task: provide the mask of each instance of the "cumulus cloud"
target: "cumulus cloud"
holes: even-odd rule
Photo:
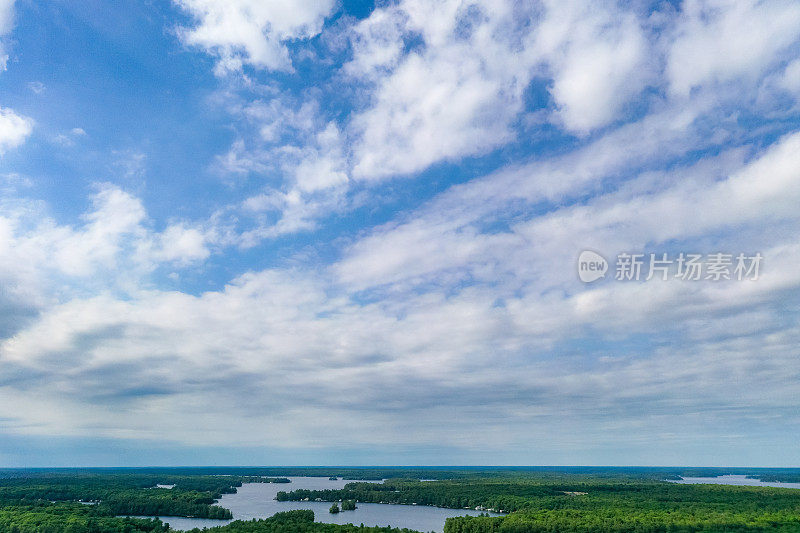
[[[590,5],[583,2],[555,2],[548,2],[545,17],[538,29],[535,42],[547,59],[547,65],[553,76],[551,92],[558,108],[558,117],[568,130],[584,133],[605,125],[619,117],[622,106],[638,94],[653,75],[652,52],[640,20],[634,13],[615,8],[612,3]]]
[[[158,237],[158,246],[155,251],[155,257],[162,261],[175,261],[181,264],[192,263],[190,262],[206,259],[210,254],[208,247],[208,236],[198,228],[188,227],[182,223],[169,225]]]
[[[110,269],[116,266],[116,260],[127,238],[136,238],[142,231],[142,223],[146,216],[143,206],[139,200],[113,186],[103,186],[93,198],[93,210],[84,216],[85,224],[80,230],[76,231],[66,227],[52,227],[50,232],[35,237],[43,236],[45,241],[54,246],[56,263],[65,274],[86,276],[92,274],[99,265]]]
[[[533,59],[525,46],[526,28],[532,14],[515,11],[509,3],[478,4],[455,1],[434,5],[423,2],[410,1],[377,10],[355,29],[354,60],[344,68],[355,75],[363,77],[375,86],[372,101],[367,109],[353,118],[352,125],[359,139],[354,149],[354,176],[369,180],[419,171],[438,161],[484,153],[512,139],[511,122],[521,109],[521,97],[532,75]],[[419,38],[423,43],[400,58],[399,51],[412,36]]]
[[[218,57],[217,73],[240,70],[244,64],[259,68],[274,70],[292,70],[292,65],[286,41],[311,38],[320,32],[325,18],[331,11],[335,4],[333,0],[292,2],[248,0],[176,0],[177,4],[196,19],[196,25],[180,31],[181,38],[188,44],[201,47]]]
[[[516,138],[514,124],[523,112],[525,92],[534,77],[551,78],[550,92],[555,104],[555,118],[569,131],[584,134],[618,119],[622,108],[650,82],[655,82],[655,72],[645,61],[652,57],[650,41],[638,16],[609,2],[590,8],[579,2],[548,2],[541,8],[502,2],[487,4],[456,1],[432,6],[424,2],[406,1],[378,10],[354,29],[354,57],[344,70],[375,85],[369,108],[353,117],[352,126],[359,139],[354,151],[354,175],[366,180],[419,171],[436,162],[483,154]],[[423,43],[404,54],[407,43],[419,39]]]
[[[778,61],[784,59],[788,47],[800,39],[800,6],[790,1],[767,2],[761,1],[690,0],[682,4],[679,19],[675,27],[675,38],[670,44],[667,71],[671,91],[684,95],[694,88],[741,78],[752,82]]]
[[[107,290],[120,295],[146,281],[146,276],[163,263],[188,264],[208,257],[206,232],[182,223],[171,224],[162,232],[153,231],[142,201],[112,184],[100,184],[91,199],[92,209],[82,215],[80,223],[71,225],[58,224],[42,204],[19,197],[9,197],[0,207],[0,277],[21,300],[26,300],[36,309],[63,298],[70,298],[87,291]]]
[[[0,155],[10,149],[21,145],[31,133],[33,128],[33,121],[29,118],[16,114],[12,109],[0,107]]]

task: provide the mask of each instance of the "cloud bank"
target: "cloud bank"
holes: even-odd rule
[[[85,210],[66,221],[51,214],[52,205],[8,178],[0,210],[0,391],[3,431],[10,435],[162,440],[180,448],[238,446],[317,450],[322,461],[335,462],[336,450],[449,450],[431,460],[515,463],[715,463],[781,464],[798,460],[791,444],[799,424],[797,404],[800,369],[800,243],[799,11],[795,2],[684,2],[678,6],[579,2],[389,2],[358,18],[327,2],[286,8],[277,2],[176,1],[182,21],[174,47],[185,47],[197,62],[212,58],[216,87],[206,103],[229,120],[232,142],[208,156],[208,172],[226,184],[226,196],[200,216],[154,215],[151,195],[113,178],[95,184]],[[584,248],[612,257],[621,252],[762,253],[765,263],[758,281],[579,282],[574,263]],[[0,149],[23,151],[33,122],[4,108],[0,114]],[[223,276],[219,287],[185,281]]]

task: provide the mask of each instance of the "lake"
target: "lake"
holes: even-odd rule
[[[680,480],[667,480],[671,482],[681,484],[717,484],[747,486],[762,486],[784,488],[800,489],[800,483],[776,482],[766,482],[755,479],[751,479],[744,475],[724,475],[716,477],[685,477]]]
[[[239,487],[236,494],[226,494],[217,502],[220,506],[230,509],[235,520],[250,520],[254,518],[266,518],[278,512],[290,510],[309,509],[314,511],[316,521],[329,523],[342,524],[352,523],[356,525],[404,527],[424,532],[442,532],[446,518],[455,516],[478,515],[480,511],[461,509],[449,509],[426,506],[397,505],[370,503],[358,503],[355,511],[343,511],[337,514],[328,513],[332,502],[279,502],[274,499],[278,491],[288,491],[300,489],[318,490],[331,489],[340,489],[353,480],[333,480],[317,477],[289,477],[292,483],[249,483]],[[231,520],[220,520],[176,517],[159,517],[172,528],[178,530],[226,525]]]

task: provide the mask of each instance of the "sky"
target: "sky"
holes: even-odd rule
[[[800,466],[800,2],[778,0],[623,2],[532,1],[154,0],[136,2],[0,0],[0,466],[285,465],[627,465]],[[596,279],[585,280],[578,257],[591,257],[601,270]],[[685,275],[684,260],[692,256],[701,269],[696,279]]]

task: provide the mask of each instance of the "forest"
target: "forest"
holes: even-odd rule
[[[445,533],[569,533],[766,532],[800,532],[800,490],[763,487],[675,484],[663,481],[672,471],[644,469],[583,470],[564,469],[462,469],[426,471],[418,469],[363,469],[340,490],[311,491],[307,490],[279,491],[279,500],[318,499],[340,503],[342,511],[362,502],[423,505],[502,512],[502,516],[450,517],[444,527]],[[0,531],[18,533],[124,533],[169,531],[168,526],[157,519],[124,517],[128,515],[231,518],[231,512],[214,503],[224,494],[235,492],[243,483],[258,482],[286,483],[296,469],[230,469],[228,475],[215,469],[145,469],[97,470],[26,470],[0,472]],[[316,523],[312,511],[289,511],[259,520],[238,521],[208,530],[217,533],[263,532],[332,533],[395,533],[405,530]],[[337,474],[348,480],[347,469],[302,469],[302,473],[327,477]],[[361,480],[388,473],[383,483],[366,483]],[[770,474],[785,479],[797,473],[787,470]],[[758,472],[742,472],[747,475],[768,477]],[[709,476],[708,472],[700,471],[694,475]]]
[[[135,532],[167,531],[167,526],[156,520],[117,518],[121,515],[159,516],[164,515],[227,519],[231,518],[231,512],[213,503],[225,493],[232,493],[245,482],[282,482],[282,479],[209,475],[176,475],[167,471],[161,474],[121,472],[117,473],[54,470],[50,471],[4,471],[0,476],[0,531],[19,533],[35,532],[39,533],[62,532],[76,533]],[[159,489],[157,485],[173,486]]]
[[[453,508],[466,508],[509,513],[501,517],[468,517],[447,519],[445,533],[479,533],[491,531],[516,532],[634,532],[711,531],[718,532],[741,531],[800,531],[800,489],[714,485],[685,485],[653,480],[650,475],[623,474],[613,477],[595,474],[547,473],[516,472],[493,478],[454,479],[431,482],[404,480],[388,480],[381,484],[353,482],[338,490],[278,492],[278,498],[284,500],[320,499],[326,501],[354,500],[361,502],[430,505]]]
[[[195,529],[188,533],[199,533],[204,530],[210,533],[418,533],[404,528],[380,527],[369,527],[350,525],[340,525],[314,522],[314,512],[309,510],[279,512],[267,519],[246,521],[235,521],[225,526],[203,530]]]

